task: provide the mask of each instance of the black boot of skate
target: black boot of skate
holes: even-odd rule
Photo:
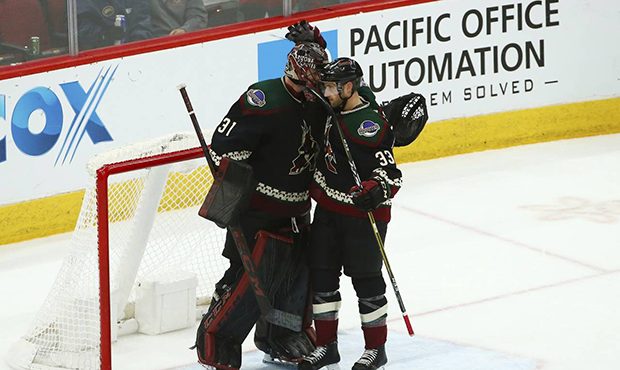
[[[306,356],[304,356],[302,361],[298,366],[298,370],[317,370],[321,369],[326,370],[338,370],[339,368],[338,364],[340,360],[340,356],[338,351],[337,340],[324,346],[317,346],[313,352]]]
[[[387,363],[387,359],[385,351],[385,347],[386,346],[382,345],[375,349],[366,349],[358,361],[353,365],[352,370],[375,370],[384,369],[384,365]]]

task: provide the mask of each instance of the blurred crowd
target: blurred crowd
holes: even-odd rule
[[[0,0],[0,65],[6,65],[40,58],[68,53],[68,3],[76,2],[78,50],[85,50],[159,37],[177,35],[202,29],[245,21],[283,15],[285,2],[281,0]],[[290,0],[291,12],[299,12],[360,0]]]

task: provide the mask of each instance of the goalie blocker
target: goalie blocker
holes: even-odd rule
[[[240,215],[247,209],[251,194],[256,185],[253,175],[252,167],[246,163],[232,160],[223,157],[214,176],[214,181],[199,211],[200,216],[216,223],[219,227],[224,228],[230,225],[237,223]]]

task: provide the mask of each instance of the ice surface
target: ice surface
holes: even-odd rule
[[[514,370],[518,369],[571,370],[616,370],[620,364],[620,188],[620,135],[608,135],[489,151],[401,165],[404,175],[404,188],[396,197],[386,243],[387,253],[417,335],[413,338],[408,337],[390,286],[387,295],[389,302],[388,369]],[[11,343],[25,333],[51,285],[64,255],[69,235],[52,237],[0,247],[0,356],[4,356]],[[194,352],[188,349],[194,342],[194,329],[154,337],[136,335],[121,338],[114,346],[113,360],[115,369],[196,369]],[[340,316],[340,346],[343,357],[341,367],[347,370],[362,352],[362,337],[354,292],[347,278],[342,279],[343,305]],[[244,344],[244,369],[278,368],[260,363],[262,356],[249,338]],[[0,361],[0,369],[8,368]]]

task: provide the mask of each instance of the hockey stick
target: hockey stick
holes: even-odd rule
[[[407,313],[398,287],[388,259],[385,250],[383,241],[377,227],[376,221],[372,212],[368,211],[368,217],[373,231],[392,285],[407,329],[410,336],[415,335]],[[307,90],[313,95],[314,95],[327,111],[329,115],[328,120],[333,120],[336,127],[350,167],[356,184],[359,189],[363,189],[362,183],[354,161],[343,132],[338,122],[337,116],[331,105],[318,93],[313,89],[308,88]]]
[[[228,225],[227,228],[233,238],[242,261],[247,276],[256,298],[259,309],[265,320],[275,325],[287,328],[296,332],[301,331],[302,323],[302,319],[300,316],[273,308],[263,288],[263,285],[257,273],[255,265],[251,258],[252,254],[248,246],[242,231],[239,225]],[[184,84],[178,85],[178,87],[198,138],[211,172],[214,178],[216,174],[216,167],[209,153],[207,145]]]

